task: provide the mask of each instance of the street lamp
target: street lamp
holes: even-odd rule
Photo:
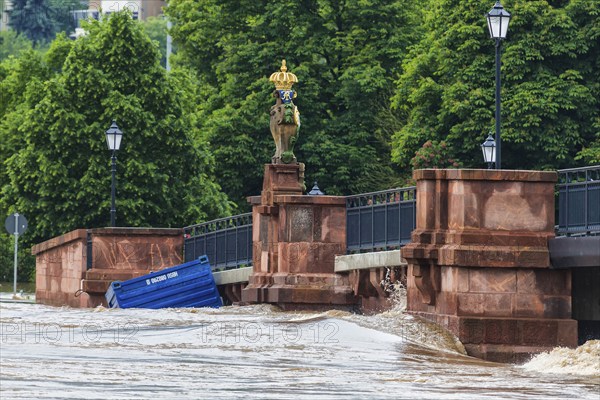
[[[315,181],[312,190],[307,194],[312,196],[317,195],[324,195],[325,193],[321,191],[317,184],[317,181]]]
[[[116,203],[115,199],[116,187],[116,151],[119,150],[123,133],[122,132],[117,125],[114,119],[109,129],[105,132],[106,136],[107,143],[108,149],[112,151],[112,173],[111,196],[111,227],[115,227],[116,219]]]
[[[488,165],[488,169],[493,169],[493,166],[497,159],[496,156],[496,143],[494,139],[490,133],[485,141],[481,146],[483,154],[484,160]]]
[[[501,148],[500,125],[500,89],[501,85],[500,80],[500,58],[501,40],[506,38],[507,31],[511,16],[502,6],[498,0],[490,11],[486,14],[490,37],[496,41],[496,92],[495,129],[495,138],[497,146],[496,169],[501,169]]]

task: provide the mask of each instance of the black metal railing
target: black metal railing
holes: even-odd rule
[[[203,255],[207,255],[213,270],[238,268],[244,266],[250,266],[252,262],[252,213],[247,213],[190,226],[184,228],[184,261],[194,260]]]
[[[557,234],[562,235],[581,235],[596,234],[600,233],[600,165],[588,167],[562,170],[557,171],[559,176],[559,181],[557,186],[559,199],[558,203],[558,219]]]
[[[392,250],[397,249],[411,241],[411,233],[416,227],[416,187],[406,187],[346,197],[347,227],[346,231],[347,237],[347,253],[353,253]]]

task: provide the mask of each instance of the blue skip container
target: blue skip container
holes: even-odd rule
[[[209,307],[218,308],[222,306],[222,301],[215,283],[207,256],[201,256],[199,259],[125,281],[113,281],[105,295],[109,308],[145,308],[154,309],[174,307]]]

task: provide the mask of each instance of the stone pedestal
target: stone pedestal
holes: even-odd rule
[[[344,197],[302,195],[301,174],[303,169],[301,164],[271,164],[265,166],[265,177],[261,195],[249,199],[253,206],[253,272],[249,279],[249,283],[242,293],[242,301],[252,303],[274,303],[285,309],[348,308],[355,304],[355,298],[347,276],[335,274],[334,269],[335,255],[345,254],[346,232],[345,201]]]
[[[555,172],[492,170],[418,170],[413,173],[417,184],[417,226],[412,235],[412,242],[402,249],[402,256],[408,261],[408,311],[438,323],[456,334],[471,355],[493,361],[514,362],[525,360],[532,353],[548,350],[556,346],[575,346],[577,342],[577,324],[571,317],[571,272],[567,270],[550,270],[548,239],[554,237],[554,187],[557,176]]]

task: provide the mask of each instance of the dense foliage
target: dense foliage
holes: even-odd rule
[[[302,125],[295,151],[298,160],[306,164],[308,181],[318,180],[320,187],[330,194],[346,194],[389,187],[397,174],[390,160],[389,140],[393,131],[394,117],[389,110],[389,100],[407,48],[418,36],[418,0],[308,0],[291,2],[220,0],[172,0],[167,11],[174,24],[172,34],[178,45],[180,64],[187,65],[196,72],[199,80],[198,125],[209,141],[218,165],[217,176],[227,194],[242,206],[246,205],[245,196],[259,194],[262,181],[263,164],[270,162],[274,146],[269,130],[269,107],[275,102],[270,96],[274,88],[267,78],[280,67],[282,59],[286,59],[289,70],[298,76],[296,105],[300,108]]]
[[[444,140],[440,142],[428,140],[416,153],[410,162],[412,169],[419,169],[442,168],[458,168],[461,166],[459,161],[451,158],[447,144]]]
[[[25,36],[36,44],[48,42],[54,39],[55,35],[59,32],[71,33],[75,27],[75,21],[71,12],[75,10],[84,10],[88,8],[88,1],[82,0],[11,0],[11,6],[9,22],[12,29],[16,32]]]
[[[0,83],[2,93],[0,135],[0,153],[2,157],[0,209],[3,216],[17,210],[26,216],[32,229],[26,236],[29,243],[40,241],[76,228],[108,226],[109,220],[110,186],[110,154],[106,147],[104,132],[114,117],[124,133],[123,144],[118,156],[117,222],[119,226],[180,226],[220,216],[229,212],[229,203],[212,179],[213,159],[205,144],[190,141],[194,132],[189,115],[186,76],[182,74],[170,76],[160,66],[158,49],[127,13],[116,13],[100,22],[95,21],[87,27],[89,34],[74,41],[60,36],[44,56],[32,51],[17,59],[11,58],[2,64],[5,76]]]
[[[0,236],[0,282],[6,282],[13,281],[14,271],[14,235],[7,235],[3,228],[3,232]],[[27,282],[35,280],[35,258],[31,254],[31,250],[28,246],[24,246],[23,236],[19,237],[17,264],[17,282]],[[10,289],[3,287],[0,291],[7,291],[12,290],[12,286]]]
[[[591,162],[599,159],[600,121],[600,19],[599,2],[595,0],[508,0],[502,3],[513,15],[508,36],[502,47],[502,168],[527,169],[546,169],[576,167],[581,158]],[[432,2],[425,14],[426,34],[404,65],[405,71],[399,81],[394,103],[403,125],[393,137],[393,158],[402,166],[408,165],[416,150],[427,140],[443,140],[447,142],[453,156],[468,166],[482,167],[480,145],[494,126],[494,71],[494,41],[489,38],[483,14],[489,10],[490,4],[475,0],[442,0]],[[586,151],[576,156],[586,146]]]
[[[0,32],[0,61],[4,60],[10,56],[18,56],[21,52],[32,48],[32,43],[27,37],[18,34],[12,30],[5,30]]]

